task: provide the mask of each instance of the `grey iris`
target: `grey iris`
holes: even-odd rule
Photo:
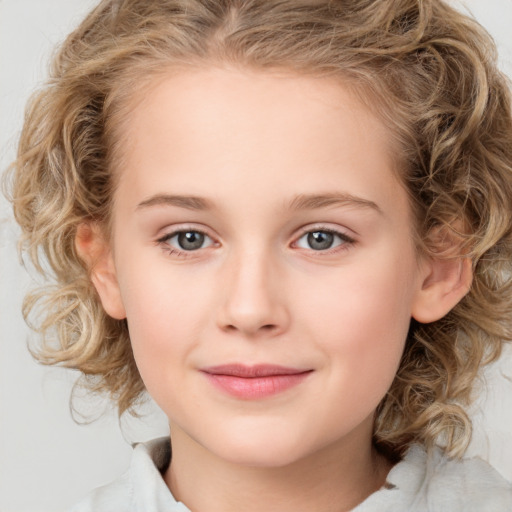
[[[334,239],[334,234],[324,231],[317,231],[315,232],[310,232],[307,237],[307,240],[310,247],[315,250],[323,250],[328,249],[332,246]]]
[[[185,250],[191,251],[196,250],[202,247],[205,238],[204,234],[198,232],[191,231],[187,232],[182,232],[178,234],[178,243],[181,248]]]

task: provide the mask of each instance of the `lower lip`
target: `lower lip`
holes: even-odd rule
[[[205,373],[210,382],[223,391],[239,399],[252,400],[260,399],[273,396],[281,393],[300,384],[311,372],[297,373],[299,374],[272,375],[259,377],[249,378],[220,374],[215,374]]]

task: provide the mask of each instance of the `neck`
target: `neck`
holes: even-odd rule
[[[350,510],[383,485],[391,464],[371,446],[371,436],[365,444],[339,442],[300,460],[280,467],[252,467],[235,463],[219,458],[194,441],[178,428],[172,427],[172,462],[165,475],[165,480],[175,498],[196,512],[231,512],[237,511],[252,512],[264,510],[283,512],[313,511],[318,512],[341,512]]]

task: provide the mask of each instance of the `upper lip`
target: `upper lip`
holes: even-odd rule
[[[213,375],[223,375],[244,378],[253,378],[273,376],[301,374],[311,371],[310,369],[303,369],[280,366],[281,365],[265,364],[247,365],[246,364],[235,364],[228,364],[209,367],[201,369],[204,372]]]

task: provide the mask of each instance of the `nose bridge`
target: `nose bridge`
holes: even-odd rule
[[[252,247],[234,251],[227,260],[224,271],[225,293],[220,315],[220,326],[225,329],[240,331],[246,334],[253,334],[264,331],[276,333],[285,328],[287,321],[287,314],[282,280],[278,278],[281,273],[275,256],[269,248],[260,247],[256,249]]]

